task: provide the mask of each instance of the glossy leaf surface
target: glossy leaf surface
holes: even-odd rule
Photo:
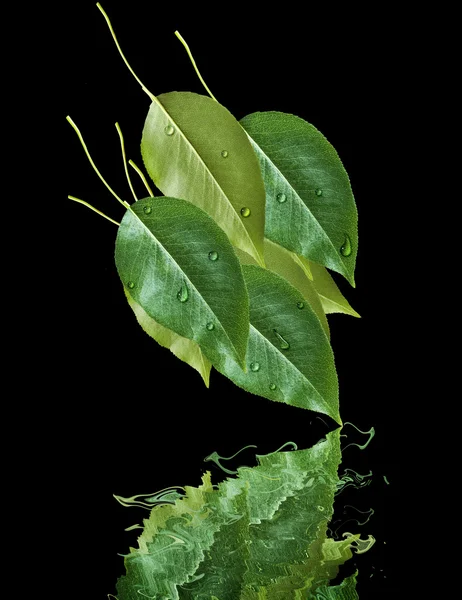
[[[357,211],[347,174],[334,148],[316,128],[299,117],[279,112],[256,112],[239,121],[249,135],[256,153],[259,159],[266,190],[266,209],[265,236],[275,242],[294,252],[344,275],[350,283],[354,286],[354,269],[358,243],[357,226]]]
[[[284,278],[292,285],[299,290],[304,299],[299,302],[308,302],[318,317],[328,337],[330,336],[329,328],[323,305],[310,277],[308,276],[309,270],[309,260],[308,262],[308,270],[305,265],[296,254],[264,238],[264,255],[266,268]],[[241,264],[255,264],[255,261],[247,254],[237,250],[237,254]]]
[[[249,329],[248,314],[248,298],[240,264],[229,241],[223,232],[207,214],[190,203],[183,200],[162,197],[144,199],[137,202],[125,213],[118,231],[115,256],[116,264],[121,280],[132,298],[154,320],[179,335],[197,343],[210,361],[221,361],[223,356],[230,356],[240,364],[244,364]]]
[[[307,302],[299,309],[299,303],[305,300],[300,292],[277,274],[257,266],[242,265],[250,302],[250,329],[245,372],[227,356],[219,363],[212,362],[214,367],[243,389],[266,398],[326,414],[341,424],[338,408],[338,384],[333,355],[327,336],[317,316]]]
[[[157,187],[167,196],[183,198],[206,211],[226,233],[232,244],[253,256],[258,262],[262,264],[265,211],[265,192],[258,161],[246,134],[228,110],[208,97],[188,92],[173,92],[157,96],[158,101],[151,104],[142,135],[141,151],[146,168]]]
[[[359,313],[353,309],[347,300],[343,295],[332,277],[324,267],[311,262],[309,264],[313,278],[313,286],[319,297],[325,314],[338,313],[348,314],[355,317],[360,317]]]

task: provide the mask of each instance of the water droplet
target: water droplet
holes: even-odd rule
[[[210,251],[208,254],[208,256],[209,260],[214,261],[216,261],[217,260],[219,256],[217,252],[215,251]]]
[[[214,330],[215,326],[213,322],[209,322],[206,324],[206,328],[209,332],[210,331]]]
[[[135,287],[135,283],[133,281],[129,281],[127,284],[127,286],[129,289],[133,289]]]
[[[221,155],[223,158],[227,158],[229,154],[227,150],[222,150]]]
[[[164,131],[166,135],[171,136],[175,133],[175,128],[171,125],[170,124],[165,127]]]
[[[151,214],[152,211],[152,207],[150,206],[145,206],[143,209],[144,213],[147,214]]]
[[[187,301],[189,297],[189,293],[186,284],[182,284],[181,288],[180,289],[177,294],[177,299],[182,303]]]
[[[317,507],[319,511],[323,512],[325,510],[323,506],[319,505]]]
[[[350,238],[346,233],[345,235],[345,239],[340,249],[341,254],[345,257],[347,257],[351,255],[352,251],[352,247]]]
[[[283,203],[285,203],[287,199],[287,197],[285,193],[281,192],[282,193],[278,193],[276,197],[277,201],[282,204]]]
[[[276,384],[272,383],[269,386],[270,390],[273,391],[276,389]]]
[[[290,348],[290,344],[280,335],[276,329],[273,329],[273,331],[277,338],[279,342],[280,347],[282,350],[286,350]]]
[[[250,369],[252,372],[256,372],[259,371],[260,367],[260,365],[257,361],[250,363]]]
[[[303,309],[305,306],[304,302],[300,301],[298,302],[297,303],[297,308],[299,309]]]
[[[319,188],[317,188],[316,190],[315,188],[315,193],[318,197],[322,196],[323,192],[323,190]]]
[[[245,218],[250,216],[251,212],[250,208],[246,207],[242,207],[240,211],[241,215]]]

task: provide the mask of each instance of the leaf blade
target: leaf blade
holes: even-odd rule
[[[229,355],[240,364],[244,364],[248,335],[248,298],[245,284],[239,262],[229,241],[224,233],[205,212],[184,200],[161,197],[139,200],[125,213],[118,231],[115,256],[119,276],[134,301],[142,307],[151,318],[181,336],[194,341],[212,362],[223,355]]]
[[[252,255],[259,264],[263,264],[263,243],[265,204],[265,192],[258,162],[247,136],[231,113],[217,102],[205,96],[188,92],[174,92],[159,95],[151,105],[142,134],[141,150],[146,169],[158,188],[167,196],[184,198],[207,212],[226,233],[233,244]],[[245,207],[251,211],[248,215],[240,213]]]
[[[124,289],[128,303],[132,309],[141,328],[152,338],[163,347],[167,348],[178,358],[188,364],[198,372],[202,378],[207,388],[209,387],[211,364],[202,352],[199,346],[193,341],[179,335],[158,323],[151,317],[146,312],[130,295],[124,286]]]
[[[313,275],[313,285],[318,294],[324,310],[325,314],[342,313],[350,315],[359,318],[362,316],[357,311],[352,308],[347,299],[343,296],[334,280],[327,270],[323,267],[314,263],[310,263],[310,268]]]
[[[216,363],[212,361],[214,367],[241,388],[266,398],[326,414],[341,424],[338,406],[338,384],[333,355],[327,336],[317,316],[307,303],[302,310],[297,305],[302,297],[299,291],[277,274],[254,265],[242,265],[249,296],[250,306],[250,328],[246,360],[247,369],[244,373],[228,356]],[[284,342],[289,343],[289,348],[283,350]]]
[[[311,260],[341,273],[354,287],[354,268],[357,251],[357,211],[347,174],[335,150],[322,134],[310,124],[296,116],[278,112],[259,112],[244,117],[240,122],[248,134],[261,165],[266,191],[265,237]],[[350,248],[346,248],[347,235]]]

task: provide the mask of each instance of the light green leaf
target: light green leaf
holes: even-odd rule
[[[115,255],[116,265],[121,279],[132,299],[155,321],[179,335],[195,342],[211,362],[223,360],[224,356],[230,357],[239,364],[244,364],[249,329],[248,312],[248,298],[240,264],[226,235],[207,214],[192,204],[184,200],[161,197],[144,199],[137,202],[125,213],[118,231]]]
[[[144,331],[163,347],[170,349],[173,354],[199,372],[206,386],[209,387],[211,364],[201,351],[200,347],[193,341],[179,335],[158,323],[144,311],[142,307],[133,300],[125,287],[124,289],[128,302],[134,312],[138,322]]]
[[[264,238],[264,256],[267,269],[276,273],[285,279],[292,285],[300,291],[303,297],[309,304],[318,317],[324,329],[327,336],[330,337],[329,327],[321,301],[311,279],[308,275],[309,271],[309,262],[305,258],[302,262],[296,254]],[[247,254],[237,250],[236,252],[241,264],[255,264],[255,261]]]
[[[327,336],[316,314],[298,290],[277,274],[254,265],[242,265],[250,302],[250,330],[246,360],[247,368],[246,373],[228,356],[223,355],[223,360],[212,363],[215,368],[243,389],[266,398],[326,414],[341,424],[338,408],[338,384],[333,355]]]
[[[294,252],[344,275],[350,283],[354,286],[354,270],[358,244],[357,225],[357,211],[347,174],[334,148],[316,128],[299,117],[279,112],[256,112],[242,119],[240,123],[247,132],[260,162],[266,191],[266,209],[265,236],[275,242]]]
[[[352,316],[360,318],[360,315],[352,307],[340,291],[337,285],[327,270],[320,265],[307,261],[301,256],[301,260],[308,262],[313,276],[313,285],[319,296],[323,309],[326,314],[337,313],[341,313],[348,314]]]
[[[283,277],[292,285],[300,291],[318,317],[328,337],[329,337],[329,327],[321,301],[315,288],[312,281],[308,278],[306,269],[300,264],[299,257],[292,252],[287,250],[281,246],[265,239],[264,248],[264,255],[267,268]]]
[[[183,198],[206,211],[225,232],[233,245],[252,255],[259,264],[263,264],[263,242],[265,211],[265,192],[258,161],[247,136],[237,121],[226,108],[208,97],[188,92],[174,92],[160,95],[151,105],[144,127],[141,145],[141,152],[147,170],[157,187],[167,196]]]

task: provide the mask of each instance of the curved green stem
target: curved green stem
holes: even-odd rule
[[[213,100],[217,101],[205,82],[197,66],[193,56],[190,50],[188,45],[184,39],[178,31],[175,31],[175,35],[180,41],[184,47],[199,78],[201,82],[210,96]]]
[[[120,140],[124,167],[125,172],[129,186],[135,199],[136,202],[138,199],[135,193],[128,171],[127,167],[127,163],[125,151],[124,140],[122,132],[120,127],[118,123],[115,123],[115,126],[119,135]]]
[[[103,177],[100,172],[97,168],[93,160],[83,139],[83,137],[80,131],[76,125],[68,115],[66,119],[71,125],[77,134],[78,137],[90,163],[97,174],[101,180],[107,188],[120,203],[126,208],[131,206],[127,202],[122,200],[114,191],[109,185]]]
[[[147,190],[150,195],[150,197],[154,197],[154,195],[148,183],[144,174],[143,173],[132,160],[129,160],[129,163],[134,169],[138,174],[142,180]]]
[[[120,223],[111,218],[104,213],[85,201],[70,195],[68,195],[68,198],[89,208],[104,218],[118,226],[120,226]]]
[[[133,70],[124,55],[119,44],[111,23],[109,18],[98,1],[97,6],[103,15],[106,21],[111,33],[117,48],[121,56],[127,67],[137,81],[145,92],[153,101],[157,101],[156,97],[147,89]]]

